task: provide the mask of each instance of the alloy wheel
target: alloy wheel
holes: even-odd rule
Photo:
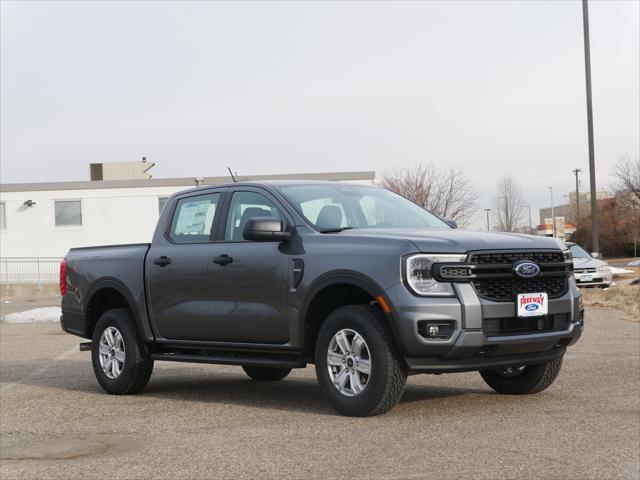
[[[331,382],[336,389],[342,394],[349,397],[353,397],[362,393],[368,385],[371,373],[371,356],[367,343],[361,335],[352,329],[342,329],[333,336],[329,344],[327,354],[327,366]]]
[[[105,375],[111,379],[115,379],[120,376],[123,370],[125,361],[125,347],[123,338],[119,330],[115,327],[109,326],[101,334],[99,345],[99,358],[100,364]]]

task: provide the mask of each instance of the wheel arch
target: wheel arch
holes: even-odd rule
[[[357,272],[343,270],[324,274],[312,283],[302,305],[301,312],[301,318],[303,322],[303,341],[304,355],[312,360],[317,336],[321,326],[331,312],[343,306],[358,304],[377,304],[387,319],[391,332],[392,337],[397,347],[399,338],[393,316],[393,306],[381,286],[371,279]],[[385,305],[381,305],[380,297],[382,301]]]
[[[117,279],[113,278],[105,278],[95,283],[87,294],[85,303],[83,309],[85,313],[85,330],[87,338],[91,338],[96,324],[102,314],[109,310],[116,308],[125,308],[130,310],[134,320],[134,326],[142,339],[146,338],[147,329],[143,324],[134,297],[126,285]]]

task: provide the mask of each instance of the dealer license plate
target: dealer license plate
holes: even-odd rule
[[[579,277],[579,281],[582,282],[589,282],[593,281],[593,275],[591,274],[580,274]]]
[[[518,317],[529,317],[546,315],[548,312],[548,296],[546,292],[541,293],[537,293],[517,294],[517,311]]]

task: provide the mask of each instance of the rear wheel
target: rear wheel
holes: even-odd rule
[[[320,384],[323,388],[330,404],[340,413],[351,416],[371,416],[384,413],[391,409],[401,398],[406,381],[406,370],[397,352],[383,314],[377,307],[366,305],[355,305],[338,308],[330,315],[321,327],[316,344],[315,355],[316,373]]]
[[[150,357],[145,346],[139,339],[131,311],[127,309],[112,309],[103,314],[96,325],[92,340],[92,360],[94,372],[99,385],[109,394],[127,394],[136,393],[142,390],[148,382],[153,369],[154,362]]]
[[[288,376],[292,369],[290,368],[266,367],[244,366],[242,368],[249,377],[256,381],[276,381],[281,380]]]
[[[521,395],[538,393],[546,389],[555,381],[560,371],[562,363],[562,357],[547,363],[538,365],[505,367],[504,369],[481,371],[480,373],[485,382],[498,393],[510,395]]]

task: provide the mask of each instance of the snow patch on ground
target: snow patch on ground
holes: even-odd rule
[[[3,322],[10,323],[22,323],[45,322],[55,322],[59,321],[61,315],[61,311],[60,307],[43,307],[24,311],[7,314],[2,320]]]
[[[634,271],[616,267],[614,267],[612,265],[611,270],[612,274],[615,275],[622,275],[635,273]]]

